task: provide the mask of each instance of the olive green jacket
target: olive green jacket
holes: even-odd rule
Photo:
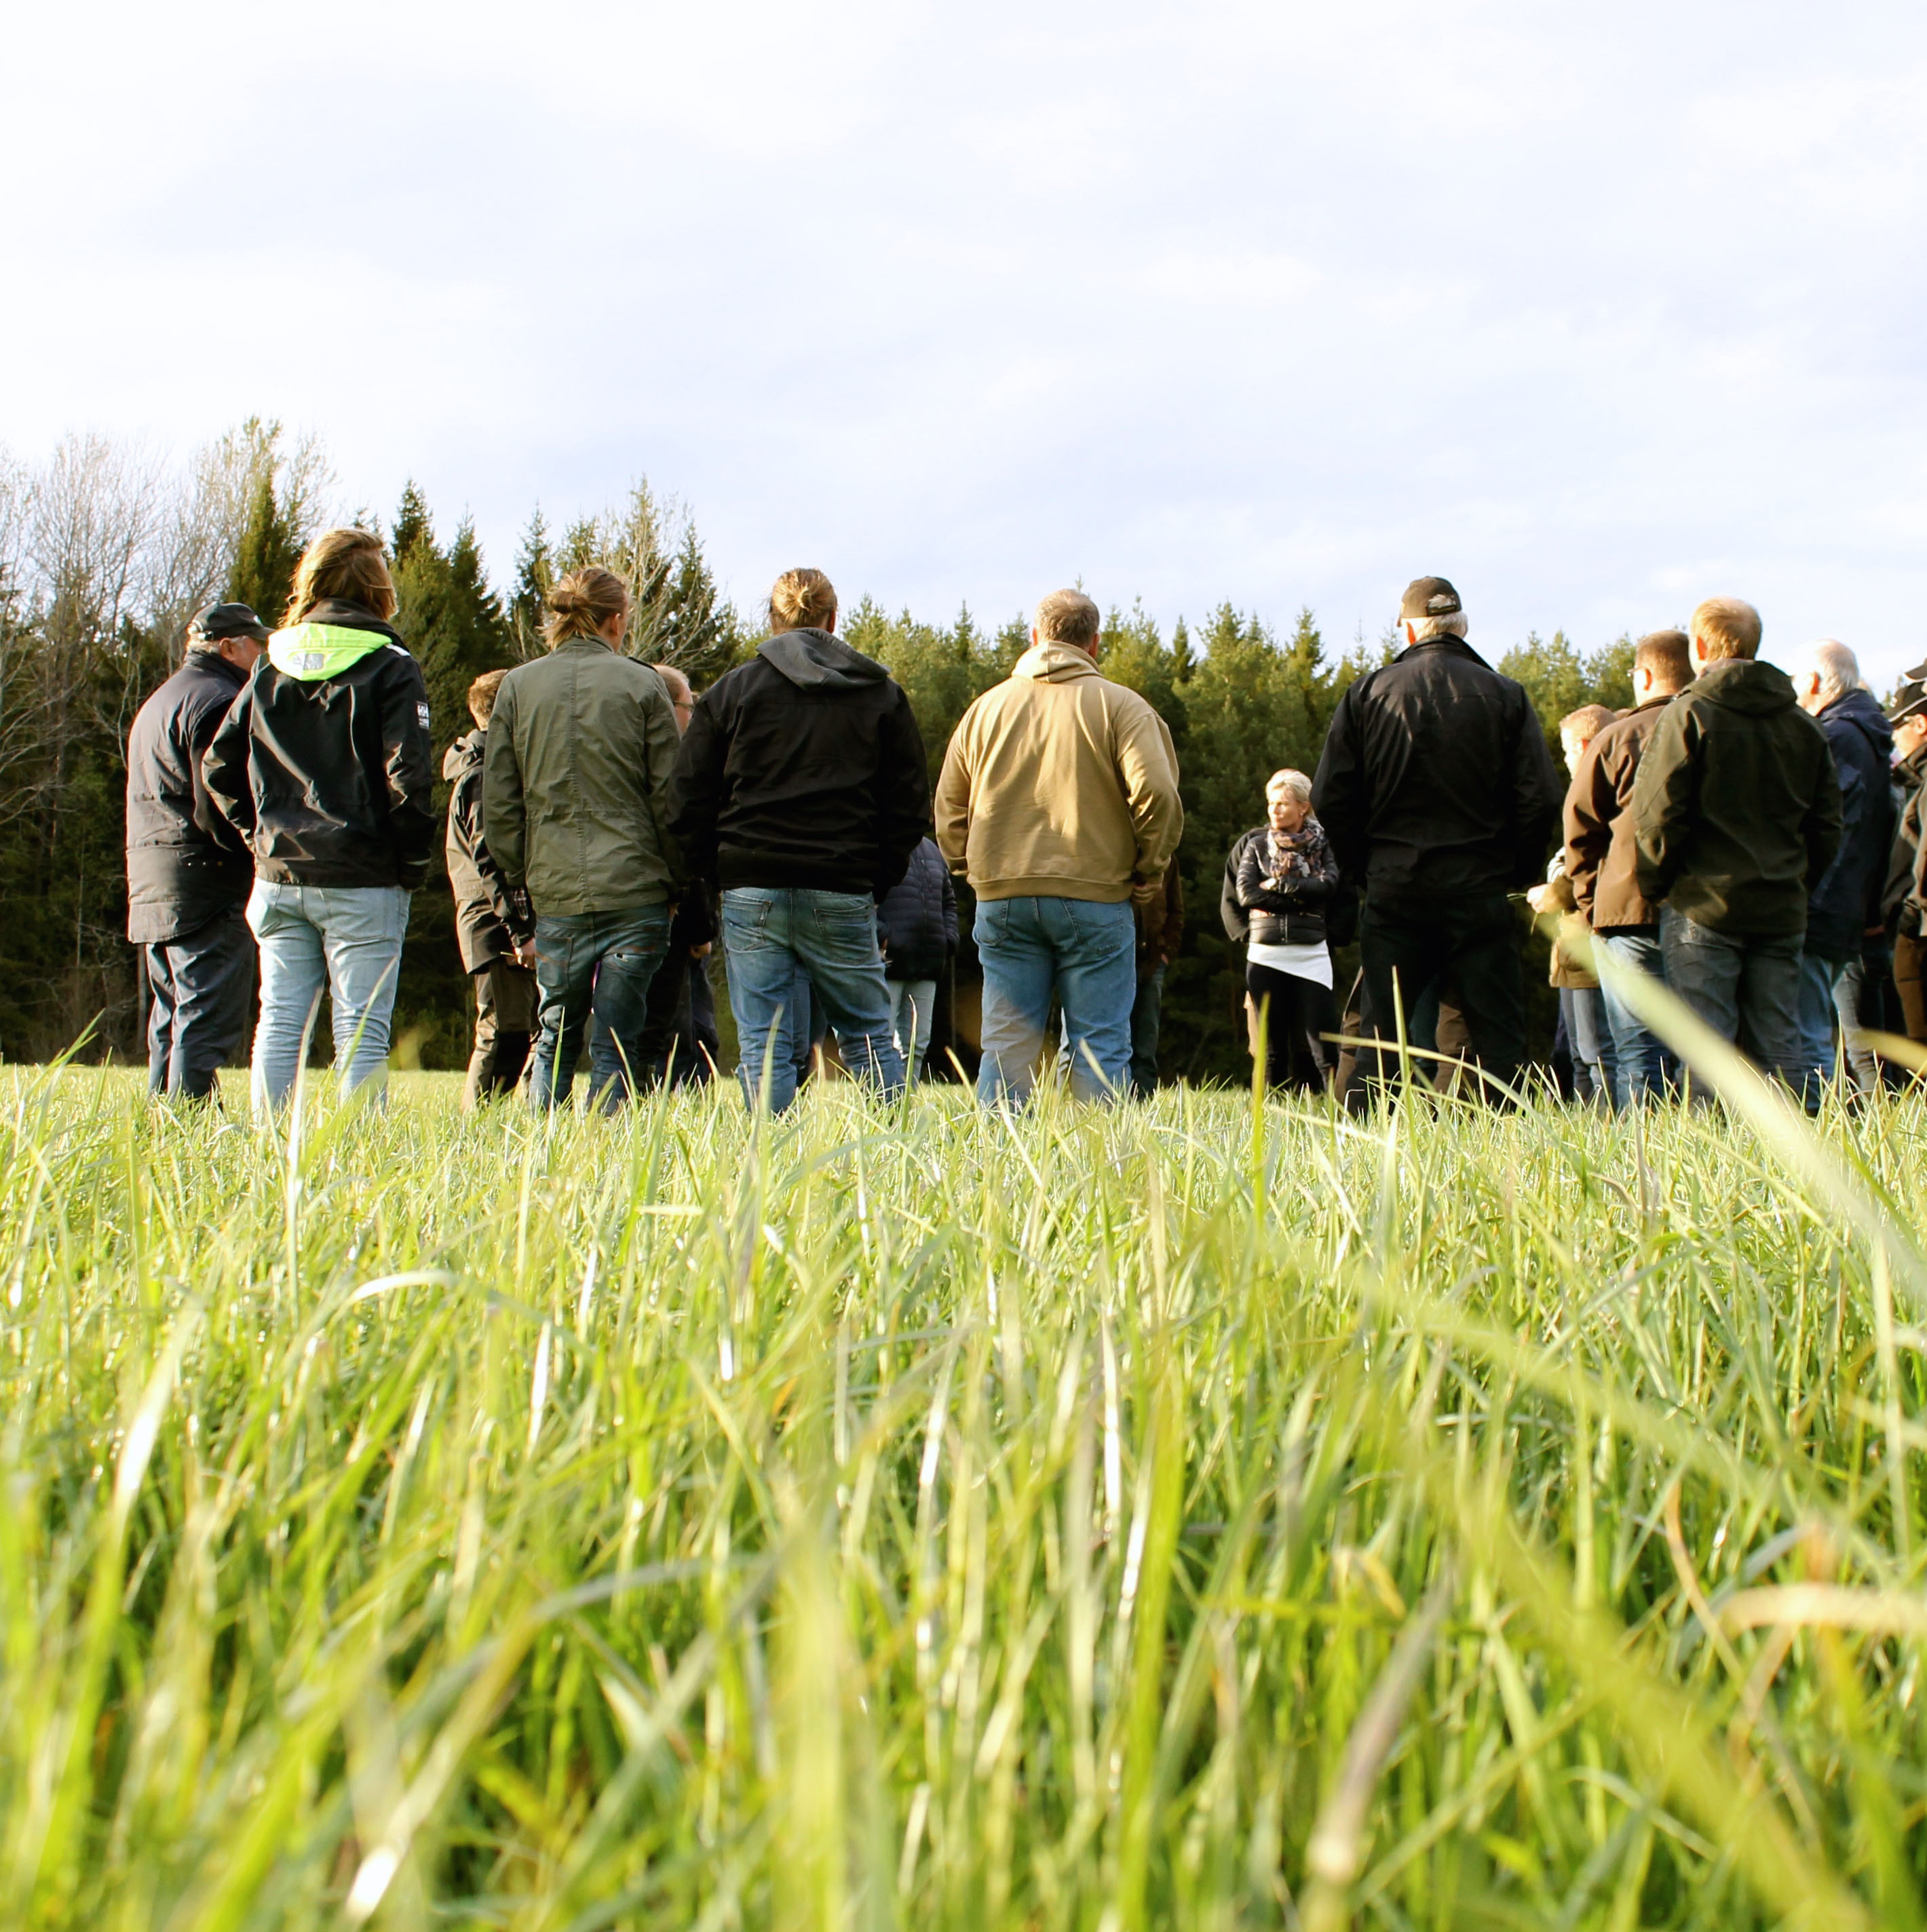
[[[539,917],[623,910],[673,897],[680,884],[680,858],[666,830],[665,790],[680,740],[674,712],[662,681],[650,666],[612,650],[599,639],[575,638],[510,672],[500,685],[487,734],[483,783],[485,843],[509,885],[525,885]]]
[[[1841,839],[1841,801],[1833,752],[1821,728],[1799,706],[1787,675],[1768,663],[1727,659],[1712,664],[1661,712],[1637,770],[1628,809],[1633,820],[1636,890],[1648,904],[1670,903],[1676,911],[1715,932],[1736,938],[1804,936],[1810,890],[1825,872]]]

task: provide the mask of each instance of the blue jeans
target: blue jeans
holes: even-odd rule
[[[1677,1065],[1658,1036],[1646,1028],[1602,980],[1601,992],[1612,1038],[1615,1063],[1615,1100],[1622,1111],[1646,1098],[1662,1096],[1674,1078]],[[1595,934],[1595,940],[1618,964],[1664,982],[1665,975],[1658,931],[1628,928]]]
[[[1798,1016],[1802,936],[1740,937],[1719,934],[1669,908],[1663,908],[1661,934],[1667,983],[1697,1016],[1727,1041],[1739,1046],[1768,1071],[1778,1072],[1797,1093],[1804,1088]]]
[[[802,976],[837,1034],[845,1066],[854,1076],[876,1084],[885,1100],[896,1097],[905,1085],[905,1065],[892,1034],[890,1000],[877,938],[874,898],[810,888],[729,888],[722,895],[722,929],[731,1000],[740,1042],[739,1077],[751,1106],[757,1106],[767,1067],[769,1110],[780,1114],[791,1103],[797,1084],[793,1006]]]
[[[1820,1089],[1834,1075],[1835,1064],[1834,1030],[1837,1016],[1835,992],[1846,971],[1847,963],[1804,952],[1800,959],[1799,1004],[1799,1053],[1805,1076],[1803,1090],[1811,1104],[1817,1105]]]
[[[922,1078],[932,1033],[937,985],[935,980],[890,980],[887,983],[894,1036],[905,1064],[907,1081],[913,1084]]]
[[[1045,1049],[1052,997],[1062,1006],[1073,1093],[1080,1098],[1118,1098],[1127,1090],[1131,1050],[1131,1018],[1136,989],[1135,919],[1129,901],[1109,903],[1054,897],[1021,897],[979,902],[974,931],[984,972],[979,1100],[1023,1105],[1034,1087],[1037,1064]]]
[[[1585,1102],[1602,1101],[1609,1112],[1616,1102],[1616,1054],[1600,988],[1567,986],[1557,990],[1573,1064],[1574,1098]]]
[[[538,915],[535,940],[539,1033],[530,1083],[530,1103],[541,1110],[565,1102],[572,1087],[584,1022],[590,1019],[590,1100],[612,1112],[631,1091],[631,1072],[644,1066],[648,992],[667,950],[672,910],[665,902],[620,910],[570,915]]]
[[[385,1088],[392,1017],[410,896],[403,887],[316,887],[257,880],[248,901],[246,919],[258,942],[261,974],[260,1012],[254,1046],[250,1090],[257,1114],[281,1106],[295,1084],[305,1032],[324,988],[330,997],[337,1077],[344,1096],[366,1088],[378,1100]]]

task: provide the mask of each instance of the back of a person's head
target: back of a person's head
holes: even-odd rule
[[[466,694],[468,707],[478,726],[485,728],[492,716],[500,686],[508,674],[506,669],[497,669],[482,674],[472,682]]]
[[[805,628],[833,631],[838,609],[836,592],[830,580],[821,570],[803,566],[785,572],[773,584],[769,598],[769,626],[773,635]]]
[[[374,533],[357,527],[326,530],[309,543],[296,570],[284,622],[290,626],[304,622],[317,606],[336,599],[358,604],[385,622],[393,616],[398,601],[381,540]]]
[[[1819,700],[1829,704],[1856,689],[1863,688],[1863,681],[1856,655],[1851,648],[1836,640],[1824,639],[1811,644],[1807,654],[1808,666],[1819,680]]]
[[[627,614],[630,606],[630,592],[622,579],[608,569],[591,565],[571,573],[553,586],[546,598],[551,611],[544,632],[551,649],[572,638],[596,637],[611,618]]]
[[[1604,704],[1592,703],[1580,706],[1560,719],[1558,728],[1562,737],[1570,736],[1582,746],[1589,742],[1599,732],[1616,720],[1619,714]]]
[[[1694,608],[1689,620],[1688,632],[1700,642],[1707,660],[1751,659],[1757,656],[1763,632],[1760,612],[1749,603],[1736,598],[1716,597],[1704,600]]]
[[[1648,670],[1652,674],[1656,689],[1664,693],[1676,694],[1691,682],[1694,674],[1690,640],[1685,632],[1675,629],[1664,629],[1647,634],[1639,640],[1634,650],[1634,670]]]
[[[1059,642],[1088,650],[1097,640],[1103,621],[1098,607],[1091,598],[1076,590],[1061,590],[1044,597],[1036,607],[1033,622],[1040,642]]]
[[[662,680],[673,701],[680,704],[692,704],[694,700],[693,688],[686,676],[679,668],[668,663],[656,663],[651,667]]]

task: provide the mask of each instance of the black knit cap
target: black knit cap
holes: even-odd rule
[[[197,614],[189,626],[186,638],[189,644],[215,644],[236,637],[247,637],[265,643],[272,632],[250,606],[239,602],[222,602],[209,605]]]
[[[1927,712],[1927,660],[1903,674],[1889,715],[1889,723],[1898,724]]]
[[[1402,620],[1417,621],[1458,614],[1463,610],[1459,596],[1451,582],[1441,577],[1426,576],[1414,580],[1404,592],[1399,614]]]

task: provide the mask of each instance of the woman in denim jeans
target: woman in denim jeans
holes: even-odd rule
[[[398,600],[379,538],[362,530],[326,532],[310,546],[298,568],[287,616],[208,749],[203,776],[218,809],[248,840],[257,873],[246,914],[260,950],[261,1006],[253,1052],[251,1090],[256,1113],[266,1116],[284,1102],[296,1078],[304,1040],[324,988],[330,994],[338,1079],[344,1096],[364,1090],[378,1100],[384,1090],[391,1018],[411,892],[425,878],[439,827],[432,804],[429,706],[422,672],[390,622]]]

